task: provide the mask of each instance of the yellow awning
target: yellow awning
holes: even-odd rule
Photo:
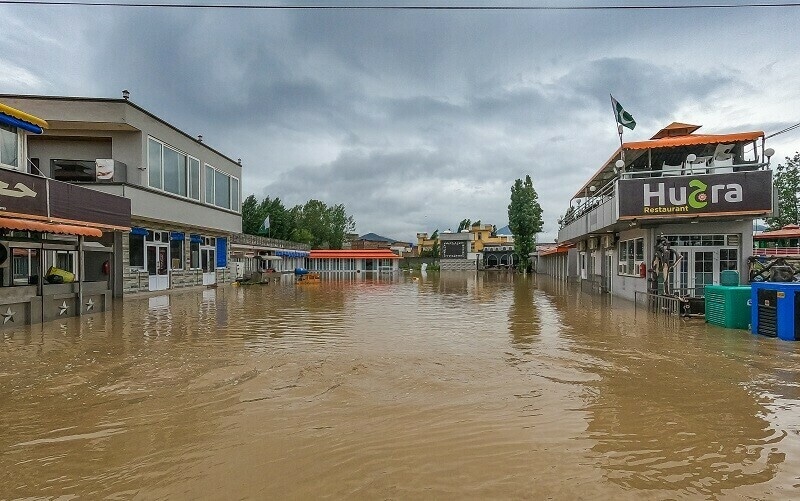
[[[36,125],[43,128],[48,128],[49,126],[47,122],[42,119],[29,114],[6,105],[0,103],[0,112],[23,121]]]

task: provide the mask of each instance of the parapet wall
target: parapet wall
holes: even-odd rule
[[[471,271],[477,269],[477,261],[473,260],[463,259],[441,259],[439,262],[441,272],[442,271]]]

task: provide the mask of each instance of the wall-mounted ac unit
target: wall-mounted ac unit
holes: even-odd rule
[[[95,173],[96,181],[101,182],[127,182],[127,165],[113,159],[97,159],[95,162]]]
[[[591,250],[596,250],[598,247],[599,241],[598,243],[598,238],[594,237],[588,240],[588,249]]]
[[[581,241],[576,244],[576,249],[581,252],[586,250],[586,241]]]
[[[612,248],[614,245],[614,236],[612,235],[604,235],[601,239],[601,246],[606,249]]]

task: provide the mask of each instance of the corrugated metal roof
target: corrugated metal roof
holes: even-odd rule
[[[400,259],[400,257],[388,249],[351,250],[345,249],[340,250],[312,250],[309,257],[312,259],[326,259],[324,258],[341,259]]]

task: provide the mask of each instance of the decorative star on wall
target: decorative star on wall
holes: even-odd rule
[[[90,298],[86,303],[87,311],[93,310],[94,306],[94,302],[93,299]]]
[[[67,311],[69,307],[68,306],[66,303],[65,299],[59,307],[59,315],[64,315]]]
[[[15,312],[10,309],[12,308],[8,307],[6,312],[2,314],[3,320],[3,324],[5,324],[10,321],[14,323],[14,318]]]

